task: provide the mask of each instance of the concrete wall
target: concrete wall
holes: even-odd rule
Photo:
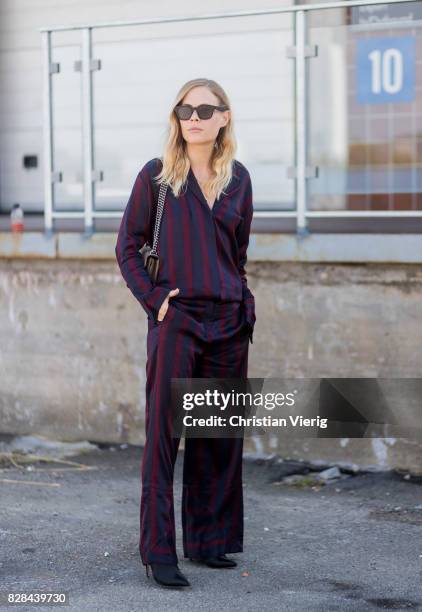
[[[143,430],[147,316],[127,288],[113,258],[114,235],[110,234],[106,239],[96,235],[97,258],[54,257],[54,251],[41,256],[0,258],[0,327],[2,331],[0,353],[0,431],[8,433],[37,433],[67,440],[124,441],[143,443]],[[249,283],[256,297],[257,319],[253,343],[250,347],[249,377],[372,377],[387,378],[420,377],[422,362],[422,335],[420,321],[422,298],[422,264],[356,264],[260,261],[255,257],[248,262]],[[246,451],[386,468],[391,466],[422,472],[421,444],[391,437],[383,439],[295,439],[281,435],[268,438],[246,439]],[[254,236],[254,244],[269,241],[269,236]]]

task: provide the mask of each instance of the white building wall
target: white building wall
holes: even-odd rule
[[[293,129],[293,61],[285,58],[285,48],[292,43],[291,15],[271,15],[96,30],[94,34],[94,57],[102,60],[102,69],[94,74],[94,93],[96,169],[104,171],[104,181],[97,184],[97,200],[100,208],[123,208],[136,173],[145,161],[161,153],[169,110],[177,90],[188,79],[203,76],[219,81],[227,91],[232,103],[238,144],[238,158],[247,164],[253,175],[256,201],[289,207],[294,197],[292,181],[286,178],[285,169],[293,163],[294,146]],[[178,3],[123,0],[119,2],[92,0],[3,0],[0,5],[0,66],[1,88],[0,123],[0,207],[4,213],[16,200],[28,211],[43,210],[42,76],[41,27],[145,18],[204,14],[204,6],[189,0]],[[82,159],[80,73],[74,71],[74,61],[80,58],[81,31],[53,34],[53,61],[61,63],[60,73],[54,75],[55,169],[63,172],[63,183],[57,186],[57,208],[82,208]],[[211,13],[261,8],[256,1],[233,0],[230,4],[218,0],[207,4],[206,10]],[[23,156],[29,154],[38,156],[38,168],[28,169],[23,168]],[[291,4],[283,0],[267,0],[265,8]]]

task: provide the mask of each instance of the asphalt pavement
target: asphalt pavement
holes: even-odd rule
[[[77,464],[43,461],[21,462],[19,456],[0,462],[0,592],[68,592],[69,604],[65,609],[79,612],[98,611],[179,611],[189,608],[196,611],[299,611],[422,610],[422,478],[394,472],[340,473],[340,477],[318,482],[316,467],[273,458],[258,460],[245,456],[243,467],[245,522],[244,552],[231,555],[238,563],[237,568],[221,570],[195,564],[183,557],[180,511],[183,451],[179,451],[174,486],[179,566],[193,585],[182,590],[163,588],[147,577],[138,552],[141,447],[119,445],[96,448],[70,459]],[[53,609],[31,604],[15,606],[19,610]],[[3,604],[0,609],[11,610]]]

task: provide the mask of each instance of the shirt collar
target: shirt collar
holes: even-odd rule
[[[231,196],[239,188],[241,183],[239,170],[236,166],[236,164],[233,164],[232,178],[228,185],[225,189],[225,195],[223,192],[220,197],[221,198],[217,198],[215,204],[221,200],[222,198]],[[196,178],[191,168],[189,168],[187,179],[188,188],[192,191],[197,198],[209,206]]]

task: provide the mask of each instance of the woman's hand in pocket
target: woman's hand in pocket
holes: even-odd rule
[[[161,305],[157,316],[157,320],[160,322],[164,319],[167,312],[170,297],[172,297],[176,296],[179,292],[179,288],[178,288],[171,290]]]

